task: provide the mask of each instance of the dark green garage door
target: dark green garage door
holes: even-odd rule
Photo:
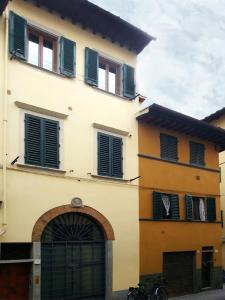
[[[103,233],[97,224],[92,220],[82,215],[75,213],[68,213],[59,216],[50,222],[47,226],[42,236],[41,257],[42,261],[41,266],[41,290],[42,300],[59,299],[64,300],[68,299],[99,300],[103,300],[105,295],[105,243]]]
[[[172,252],[168,253],[163,253],[163,274],[166,280],[167,289],[168,289],[169,296],[183,295],[193,292],[193,283],[194,261],[194,252]]]

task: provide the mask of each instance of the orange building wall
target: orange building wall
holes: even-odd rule
[[[139,154],[154,157],[160,159],[160,132],[178,137],[178,162],[186,165],[181,165],[163,161],[139,157],[140,186],[139,190],[140,208],[140,219],[146,219],[140,221],[140,274],[144,275],[162,272],[162,264],[163,252],[190,251],[196,251],[196,268],[201,269],[201,253],[202,247],[209,246],[214,246],[214,266],[221,266],[221,233],[220,214],[219,168],[218,153],[212,143],[186,135],[155,126],[139,122]],[[185,194],[189,194],[193,196],[212,197],[216,197],[216,203],[217,223],[213,223],[196,221],[185,221]],[[152,217],[152,191],[158,191],[166,193],[170,193],[179,194],[180,221],[151,221]],[[205,144],[205,169],[198,168],[194,168],[189,165],[189,141],[193,141]]]

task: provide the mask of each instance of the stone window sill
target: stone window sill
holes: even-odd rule
[[[49,172],[54,172],[64,174],[66,173],[66,171],[61,169],[57,169],[46,167],[32,165],[26,164],[21,164],[19,163],[15,165],[20,168],[25,168],[37,170]]]
[[[89,174],[94,178],[103,179],[115,181],[127,182],[131,182],[127,179],[119,178],[116,177],[104,176],[96,174]]]

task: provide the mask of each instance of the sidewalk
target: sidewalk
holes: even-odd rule
[[[196,294],[186,295],[185,296],[169,298],[171,300],[225,300],[225,283],[223,286],[223,289],[219,289],[207,291],[201,292]]]

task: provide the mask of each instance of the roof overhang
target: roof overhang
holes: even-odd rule
[[[36,6],[45,8],[51,13],[57,12],[62,18],[69,18],[73,24],[77,24],[81,25],[83,29],[89,29],[92,33],[101,35],[104,38],[108,38],[114,43],[118,43],[121,47],[125,47],[129,50],[138,54],[148,45],[151,40],[155,39],[155,38],[129,23],[117,16],[86,0],[27,0],[25,1],[33,2]]]
[[[219,146],[219,151],[225,151],[225,130],[211,125],[205,122],[191,117],[177,112],[156,104],[152,104],[152,105],[138,115],[136,120],[148,123],[175,131],[195,137],[211,142],[218,146]]]
[[[208,116],[203,119],[203,121],[210,123],[210,122],[215,120],[221,117],[221,116],[225,115],[225,107],[223,107],[223,108]]]

